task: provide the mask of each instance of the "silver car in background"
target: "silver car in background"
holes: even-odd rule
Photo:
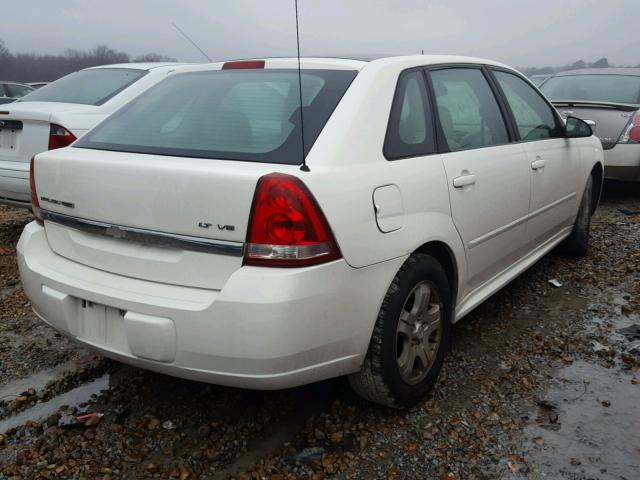
[[[595,122],[594,134],[601,140],[605,153],[605,178],[626,181],[640,182],[640,68],[604,68],[602,69],[588,69],[562,72],[550,78],[541,85],[540,89],[554,104],[564,117],[574,116]]]

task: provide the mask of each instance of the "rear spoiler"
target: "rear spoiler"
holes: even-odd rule
[[[640,110],[640,104],[633,104],[609,102],[597,101],[564,100],[557,101],[552,101],[553,105],[557,107],[584,107],[605,108],[619,110],[629,112]]]

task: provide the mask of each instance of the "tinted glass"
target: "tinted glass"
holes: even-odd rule
[[[6,97],[7,95],[5,88],[5,84],[4,83],[0,83],[0,97]]]
[[[76,72],[34,91],[20,100],[24,102],[31,101],[46,102],[56,102],[92,105],[100,105],[146,74],[145,70],[101,68]]]
[[[504,144],[509,140],[506,126],[497,102],[482,72],[478,69],[461,69],[441,70],[430,72],[435,93],[439,118],[446,140],[451,151],[455,151]]]
[[[178,156],[294,164],[301,163],[302,146],[300,112],[299,78],[297,70],[223,70],[173,75],[134,100],[76,143],[76,147]],[[306,70],[302,72],[302,98],[305,148],[307,153],[356,74],[350,71]]]
[[[571,100],[592,101],[635,104],[640,104],[640,76],[608,75],[572,75],[552,78],[542,85],[541,90],[547,97],[553,101]]]
[[[435,152],[435,143],[433,135],[433,127],[428,104],[428,100],[423,73],[419,71],[403,75],[399,81],[394,104],[392,108],[384,150],[385,155],[390,159],[429,154]]]
[[[6,86],[8,90],[9,96],[17,98],[21,98],[34,90],[34,88],[24,85],[9,83]]]
[[[556,137],[559,131],[555,116],[552,109],[528,83],[515,75],[495,70],[494,74],[504,93],[514,116],[521,140],[529,141],[545,139]]]

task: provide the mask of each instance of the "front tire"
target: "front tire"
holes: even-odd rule
[[[569,237],[562,244],[562,251],[570,255],[583,256],[587,254],[589,246],[589,242],[591,222],[591,214],[593,190],[593,176],[590,176],[585,187],[575,223],[572,231]]]
[[[438,261],[426,254],[417,254],[409,257],[395,277],[386,295],[379,313],[366,357],[361,371],[349,376],[349,382],[356,393],[369,401],[394,408],[410,407],[423,398],[431,389],[435,383],[450,345],[452,317],[452,307],[451,288],[444,270]]]

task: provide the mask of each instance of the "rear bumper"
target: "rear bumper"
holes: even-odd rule
[[[6,161],[0,161],[0,203],[16,205],[21,206],[30,207],[29,165],[30,163]]]
[[[605,164],[604,175],[606,179],[610,179],[624,181],[640,182],[640,144],[618,144],[612,149],[604,151],[605,159]]]
[[[398,259],[361,269],[353,269],[342,260],[319,266],[299,269],[278,269],[242,267],[233,274],[221,291],[182,287],[125,277],[84,266],[60,256],[49,248],[44,229],[34,222],[26,226],[18,245],[18,260],[24,288],[38,316],[59,331],[111,358],[140,367],[184,378],[237,387],[263,389],[286,388],[354,372],[360,368],[382,300],[391,281],[404,259]]]

